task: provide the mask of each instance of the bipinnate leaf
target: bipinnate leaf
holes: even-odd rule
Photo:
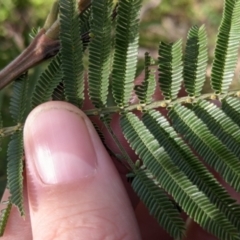
[[[151,173],[165,190],[169,193],[185,212],[205,229],[221,239],[239,239],[239,235],[237,230],[227,218],[215,205],[211,203],[207,196],[196,187],[187,177],[171,160],[169,156],[164,149],[139,119],[132,113],[126,113],[121,118],[121,126],[125,137],[131,146],[142,160],[144,164]]]
[[[177,104],[170,110],[169,116],[172,122],[173,126],[191,146],[194,150],[195,148],[197,152],[206,162],[206,163],[213,167],[216,171],[220,173],[223,178],[232,186],[234,187],[236,191],[240,191],[240,187],[239,183],[240,179],[240,168],[239,159],[226,147],[228,146],[223,145],[221,141],[210,132],[206,124],[194,114],[194,112],[187,108],[183,106]]]

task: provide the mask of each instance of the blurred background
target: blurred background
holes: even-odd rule
[[[195,0],[144,0],[141,16],[139,62],[139,70],[142,65],[142,59],[146,51],[150,52],[153,57],[157,58],[158,45],[160,41],[173,42],[181,38],[185,41],[189,29],[192,25],[196,25],[200,26],[205,23],[208,35],[210,62],[212,58],[217,30],[220,22],[223,5],[223,1]],[[53,1],[37,0],[0,0],[0,70],[17,56],[28,45],[31,40],[29,34],[33,28],[37,28],[43,26],[46,17]],[[13,124],[10,116],[8,112],[9,98],[11,95],[11,86],[0,91],[0,105],[3,118],[4,126],[10,126]],[[0,195],[5,187],[6,179],[6,153],[8,138],[4,138],[2,144],[2,150],[0,153]],[[42,65],[31,71],[31,78],[36,78],[42,70]]]

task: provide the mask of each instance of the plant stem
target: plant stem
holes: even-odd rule
[[[58,17],[59,9],[59,2],[60,1],[56,0],[55,1],[53,4],[49,14],[47,18],[43,27],[46,31],[47,30],[54,24]]]
[[[2,70],[0,72],[0,89],[1,89],[7,85],[15,79],[20,75],[29,69],[45,60],[54,56],[58,52],[60,48],[60,44],[58,40],[55,40],[50,38],[45,34],[45,30],[41,28],[41,30],[37,35],[32,42],[21,54]]]
[[[226,94],[221,94],[217,95],[213,93],[210,93],[204,94],[198,97],[192,98],[188,96],[182,97],[177,99],[173,101],[169,101],[163,100],[155,101],[149,104],[137,104],[129,105],[129,106],[125,108],[121,108],[117,106],[113,106],[104,108],[98,109],[97,108],[84,111],[86,115],[91,116],[110,114],[122,112],[129,112],[135,110],[143,111],[158,108],[167,108],[172,106],[177,103],[181,104],[182,103],[191,103],[196,102],[201,99],[216,100],[220,100],[221,102],[221,99],[227,96],[235,96],[240,97],[240,91],[238,90],[234,90],[230,91]]]
[[[188,103],[192,102],[196,102],[201,99],[216,100],[220,100],[225,97],[228,96],[235,96],[240,97],[240,91],[238,90],[233,90],[228,92],[228,94],[220,95],[216,95],[213,93],[207,93],[195,98],[189,98],[188,96],[179,98],[177,100],[170,102],[166,102],[165,100],[161,100],[153,102],[147,105],[139,104],[130,105],[124,109],[121,108],[117,106],[113,106],[100,109],[92,109],[84,111],[84,113],[88,116],[93,116],[111,114],[118,113],[123,112],[121,111],[127,112],[135,110],[143,111],[144,110],[148,110],[161,107],[164,108],[170,107],[174,104],[179,103]],[[21,130],[24,124],[19,123],[19,124],[14,126],[8,127],[0,128],[0,136],[4,137],[12,134],[16,131]],[[116,137],[113,132],[110,126],[105,122],[104,123],[107,129],[120,149],[121,151],[121,145]],[[127,160],[127,158],[124,153],[123,155]]]
[[[135,171],[135,165],[129,156],[127,152],[124,147],[123,147],[114,133],[112,129],[108,123],[104,122],[104,124],[108,131],[115,143],[117,145],[123,156],[123,157],[129,165],[133,171],[134,169]]]
[[[23,130],[23,128],[24,124],[20,123],[17,124],[17,125],[9,127],[5,127],[0,129],[0,137],[6,137],[10,135],[11,135],[17,131],[19,131]]]

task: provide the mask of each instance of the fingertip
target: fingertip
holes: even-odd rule
[[[29,200],[34,239],[103,239],[107,236],[115,236],[115,238],[122,238],[118,236],[128,236],[124,239],[140,239],[139,233],[133,211],[125,190],[118,174],[107,152],[88,118],[78,109],[69,104],[60,102],[50,102],[42,105],[36,108],[30,115],[27,120],[24,131],[24,141],[26,156]],[[84,161],[86,163],[90,162],[94,170],[94,174],[84,174],[82,168],[85,168],[80,162]],[[63,125],[64,116],[58,112],[67,111],[66,115],[73,114],[70,119],[65,119],[67,125]],[[59,176],[59,171],[63,171],[66,170],[64,175],[65,181],[62,180],[62,172]],[[55,176],[49,178],[49,174]],[[41,160],[41,164],[37,163]]]
[[[91,127],[89,124],[86,124],[86,116],[77,108],[70,104],[62,102],[50,102],[39,106],[27,118],[24,130],[24,140],[25,152],[27,159],[32,159],[32,171],[36,171],[35,175],[39,177],[41,181],[47,184],[61,184],[76,181],[80,178],[90,177],[95,174],[97,166],[97,157],[89,131]]]

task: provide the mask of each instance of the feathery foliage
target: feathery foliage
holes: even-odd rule
[[[11,98],[9,110],[15,123],[22,123],[24,120],[26,116],[26,105],[28,98],[28,84],[27,77],[28,79],[27,73],[25,73],[17,79],[14,83],[13,90],[13,97]]]
[[[240,130],[238,126],[232,122],[230,118],[218,107],[215,104],[207,102],[206,100],[201,100],[198,104],[194,105],[193,111],[208,127],[212,134],[214,134],[218,139],[222,141],[226,147],[227,147],[236,155],[239,160],[240,158]]]
[[[80,26],[81,35],[82,39],[83,49],[85,49],[87,48],[90,37],[89,35],[90,27],[91,14],[92,10],[91,5],[88,5],[90,6],[83,10],[79,17],[80,21]]]
[[[7,173],[8,177],[7,182],[11,196],[11,200],[10,198],[11,203],[17,206],[19,211],[21,215],[24,215],[23,196],[23,175],[22,177],[23,169],[23,162],[24,158],[23,153],[23,132],[21,131],[16,131],[11,137],[11,139],[8,148],[7,161],[8,159]]]
[[[89,45],[89,69],[88,73],[89,95],[91,100],[94,105],[98,108],[104,107],[106,104],[108,92],[109,82],[109,75],[112,63],[112,59],[111,55],[112,53],[111,34],[112,30],[111,25],[111,17],[113,8],[113,4],[112,0],[101,0],[97,1],[92,1],[92,9],[91,32],[92,38]],[[99,11],[101,9],[103,9],[102,13],[100,16]]]
[[[184,58],[184,67],[183,71],[184,83],[185,88],[187,92],[190,96],[200,96],[201,92],[205,79],[208,58],[207,53],[207,40],[206,31],[204,26],[200,27],[195,26],[190,29],[188,34],[185,53]]]
[[[228,117],[230,117],[234,123],[238,125],[240,128],[240,120],[239,122],[240,116],[240,100],[236,98],[231,97],[227,97],[222,100],[222,109]]]
[[[133,113],[128,113],[121,117],[121,126],[124,134],[130,145],[136,152],[143,162],[159,183],[167,192],[173,196],[175,200],[189,216],[193,218],[204,228],[211,232],[215,235],[222,239],[237,239],[237,230],[229,221],[223,213],[219,212],[215,205],[211,203],[207,197],[193,185],[187,177],[177,167],[170,159],[165,150],[157,141],[138,118]]]
[[[53,90],[52,95],[52,100],[65,101],[65,97],[64,90],[63,81],[60,81],[56,88]]]
[[[136,75],[136,71],[138,48],[139,30],[139,12],[141,5],[142,0],[121,0],[118,4],[117,12],[115,44],[114,43],[115,50],[114,55],[112,77],[112,87],[114,99],[118,106],[123,107],[128,105],[129,100],[132,93],[135,75]]]
[[[148,207],[149,211],[158,221],[160,225],[164,227],[170,234],[171,232],[174,239],[181,239],[182,236],[185,229],[183,220],[180,216],[179,213],[164,191],[155,182],[151,176],[147,171],[141,170],[135,171],[135,176],[132,185],[133,189],[137,192],[144,204]]]
[[[136,73],[139,32],[139,12],[142,0],[93,0],[89,6],[78,15],[77,0],[59,0],[59,18],[60,30],[59,34],[60,50],[38,79],[31,99],[27,91],[26,74],[22,75],[14,84],[13,96],[10,105],[10,111],[16,126],[1,127],[0,136],[12,135],[8,150],[8,186],[12,196],[0,222],[0,232],[3,232],[12,204],[16,205],[24,215],[22,191],[23,152],[22,129],[28,110],[25,103],[32,99],[32,108],[50,99],[67,101],[79,107],[86,103],[85,113],[89,115],[99,115],[98,121],[92,121],[111,156],[118,156],[110,148],[103,133],[107,130],[121,153],[121,161],[131,172],[133,178],[132,187],[157,221],[174,239],[182,239],[187,229],[174,204],[178,204],[189,216],[203,228],[222,240],[240,239],[240,205],[229,194],[226,188],[214,176],[205,164],[216,170],[222,178],[240,193],[240,99],[240,89],[233,91],[228,89],[232,80],[236,63],[240,37],[240,0],[226,0],[221,25],[219,29],[211,75],[211,85],[214,93],[202,94],[208,60],[207,51],[207,38],[204,26],[191,28],[188,34],[184,53],[182,40],[172,43],[160,43],[157,67],[147,52],[145,56],[145,75],[143,81],[134,88],[134,80]],[[133,162],[112,127],[113,113],[121,113],[120,124],[125,138],[138,157],[137,163]],[[88,84],[84,85],[83,57],[86,61]],[[188,96],[183,97],[178,96],[183,83]],[[137,95],[139,102],[133,104],[129,101],[134,93]],[[155,99],[160,87],[164,100]],[[84,90],[89,93],[89,99],[84,99]],[[96,108],[86,109],[90,102]],[[158,66],[158,76],[155,80],[155,70]],[[132,111],[138,111],[135,115]]]
[[[33,108],[44,102],[49,101],[55,88],[56,88],[62,79],[61,62],[60,54],[58,54],[50,63],[47,68],[41,75],[37,81],[37,83],[33,92],[32,99],[32,108]]]
[[[218,35],[214,57],[211,75],[211,82],[213,90],[217,93],[227,93],[228,89],[234,75],[234,70],[236,66],[237,61],[239,44],[240,38],[240,20],[239,16],[240,8],[240,0],[225,0],[224,11],[223,16]]]
[[[143,82],[142,81],[141,85],[136,85],[135,88],[135,92],[137,95],[139,99],[141,104],[148,104],[152,102],[152,97],[154,93],[156,86],[155,75],[155,71],[151,69],[150,69],[152,61],[150,60],[152,60],[149,54],[150,53],[145,53],[145,76]]]
[[[82,61],[83,54],[82,47],[83,49],[82,43],[79,39],[80,33],[80,21],[78,15],[77,9],[77,5],[76,1],[72,0],[59,0],[60,8],[60,31],[61,53],[61,58],[63,77],[65,93],[67,101],[79,107],[81,107],[84,98],[83,93],[84,88],[83,59]]]
[[[159,48],[159,84],[163,95],[166,100],[172,100],[176,99],[181,86],[182,80],[183,80],[182,75],[182,42],[180,39],[179,41],[173,44],[172,43],[168,44],[161,42]]]
[[[238,158],[225,146],[221,142],[218,138],[211,134],[207,127],[202,120],[197,117],[192,111],[183,106],[179,105],[175,105],[170,111],[169,116],[171,120],[173,125],[182,136],[183,138],[187,140],[189,144],[193,147],[204,160],[218,172],[219,172],[224,179],[232,186],[238,191],[240,191],[240,187],[239,183],[240,179],[240,166]]]
[[[240,210],[240,206],[234,205],[235,201],[229,195],[226,191],[216,180],[213,176],[199,160],[192,152],[191,150],[178,135],[178,134],[170,125],[166,118],[156,111],[152,110],[143,115],[142,121],[148,129],[153,135],[160,145],[163,146],[173,162],[180,170],[184,172],[187,176],[203,193],[207,195],[210,201],[218,206],[222,211],[226,211],[228,216],[232,216],[239,224],[240,222],[236,216],[237,209]],[[232,208],[228,207],[233,204]]]
[[[7,160],[8,164],[7,165],[7,184],[11,195],[10,202],[18,207],[21,215],[24,215],[23,198],[23,175],[22,177],[23,169],[23,158],[24,160],[23,151],[23,130],[21,129],[18,131],[14,132],[12,136],[8,147]],[[13,90],[13,96],[10,102],[10,112],[14,121],[18,124],[20,124],[24,121],[27,112],[26,105],[28,97],[28,88],[27,73],[25,73],[17,79],[14,83]]]

